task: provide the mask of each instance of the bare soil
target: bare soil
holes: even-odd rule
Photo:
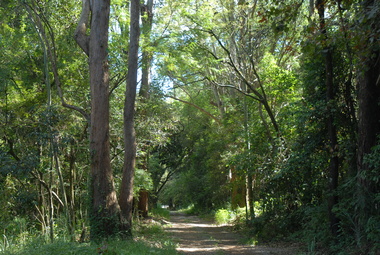
[[[270,255],[295,255],[300,253],[297,247],[293,246],[279,245],[277,244],[272,247],[269,245],[245,245],[238,241],[243,238],[237,233],[233,232],[229,226],[218,226],[209,221],[200,218],[196,216],[192,216],[177,212],[171,212],[170,224],[168,224],[166,228],[168,232],[172,234],[174,241],[178,243],[177,251],[181,254],[198,254],[202,255],[215,254],[219,255],[224,254],[238,254],[243,255],[247,254]]]

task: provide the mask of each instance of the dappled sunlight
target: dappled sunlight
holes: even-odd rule
[[[225,252],[228,251],[229,253],[233,250],[235,250],[234,254],[242,254],[242,252],[247,251],[248,251],[249,247],[236,249],[236,246],[225,246],[223,247],[212,247],[194,248],[178,248],[177,251],[189,253],[195,253],[199,254],[200,253],[205,254],[209,253],[216,254],[214,253],[218,254],[218,252],[225,251]]]
[[[295,254],[295,249],[290,247],[274,247],[246,245],[239,243],[241,236],[236,233],[232,232],[229,226],[216,225],[209,221],[201,219],[195,216],[191,216],[177,212],[171,214],[171,224],[167,226],[167,231],[172,234],[174,241],[178,246],[176,250],[182,254],[264,254],[271,254],[286,255]]]
[[[212,228],[216,226],[214,225],[205,224],[195,223],[187,223],[186,225],[190,226],[191,227],[197,227],[208,228]]]
[[[192,252],[207,251],[212,251],[219,250],[219,248],[217,247],[214,247],[210,248],[179,248],[176,250],[181,251]]]

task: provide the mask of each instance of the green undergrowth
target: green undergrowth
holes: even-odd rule
[[[149,215],[156,218],[163,218],[168,220],[170,217],[170,211],[166,209],[162,208],[154,208],[150,211]]]
[[[201,212],[192,204],[188,206],[189,207],[182,208],[176,211],[188,214],[198,214]]]
[[[192,204],[188,206],[188,207],[177,210],[179,212],[184,213],[190,215],[196,215],[201,218],[210,221],[214,221],[214,212],[207,209],[202,208],[194,206],[193,204]]]
[[[103,250],[109,254],[153,254],[151,253],[160,254],[170,254],[168,253],[161,252],[161,249],[151,247],[142,242],[127,241],[115,240],[111,240],[104,244],[97,244],[83,243],[83,244],[61,240],[54,241],[53,243],[47,243],[41,240],[36,239],[27,244],[23,246],[17,247],[11,247],[0,254],[12,254],[16,255],[27,254],[31,255],[70,254],[96,254]]]
[[[233,225],[237,228],[242,228],[240,227],[246,224],[246,212],[245,208],[238,208],[233,210],[229,209],[223,209],[225,208],[221,209],[218,209],[215,213],[214,211],[213,217],[216,224],[221,225],[227,224],[232,225]]]
[[[171,236],[164,230],[164,226],[167,222],[170,216],[168,211],[164,209],[158,208],[151,210],[149,219],[140,220],[139,224],[135,224],[134,230],[135,236],[135,240],[156,248],[161,249],[165,252],[163,253],[153,253],[156,254],[176,254],[175,251],[175,244],[172,240]],[[174,253],[169,253],[173,251]]]
[[[140,255],[147,254],[176,254],[175,249],[173,245],[160,244],[158,248],[158,243],[152,245],[144,241],[140,241],[110,240],[107,242],[101,244],[85,243],[68,242],[63,240],[57,240],[52,243],[47,243],[39,239],[35,239],[26,245],[18,247],[12,247],[0,253],[1,254],[18,255],[22,255],[26,254],[31,255],[50,255],[54,254],[61,255],[73,254],[84,255],[89,255],[98,254],[101,250],[105,254],[113,255],[132,254]]]
[[[121,255],[125,254],[132,255],[157,254],[168,255],[177,254],[175,248],[175,244],[171,239],[170,235],[165,232],[163,226],[166,222],[162,219],[168,219],[169,213],[162,210],[156,210],[149,219],[134,222],[133,236],[133,240],[126,240],[114,238],[101,243],[88,242],[84,243],[75,242],[71,242],[64,238],[57,237],[54,242],[47,241],[46,237],[40,236],[38,237],[30,235],[25,237],[25,241],[21,243],[10,243],[6,245],[0,243],[0,255],[62,255],[74,254],[83,255],[105,254],[110,255]]]

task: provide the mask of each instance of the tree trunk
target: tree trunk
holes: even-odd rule
[[[140,7],[139,0],[131,0],[130,31],[130,35],[129,54],[128,63],[127,86],[125,94],[124,115],[124,145],[125,147],[123,173],[120,195],[120,200],[119,200],[122,213],[122,220],[125,225],[124,231],[131,235],[133,206],[133,188],[136,152],[136,144],[134,124],[135,103],[137,83],[138,57],[139,39],[140,30],[139,25]]]
[[[247,175],[247,185],[246,183],[247,191],[247,206],[249,213],[249,219],[247,216],[247,220],[253,221],[255,217],[254,205],[253,186],[253,177],[249,172]]]
[[[149,193],[148,191],[144,189],[140,189],[139,194],[138,209],[138,213],[140,217],[147,218],[148,216],[148,203]]]
[[[44,188],[42,184],[39,180],[39,179],[43,179],[43,173],[41,172],[37,172],[37,174],[39,177],[38,182],[37,180],[38,190],[38,208],[37,206],[39,213],[39,220],[41,225],[41,229],[42,235],[45,235],[46,233],[47,228],[46,217],[45,209],[46,207],[46,202]]]
[[[338,188],[339,168],[338,146],[339,146],[337,138],[337,132],[335,124],[335,118],[333,115],[333,109],[329,106],[335,101],[335,93],[333,87],[333,75],[332,56],[331,49],[327,49],[326,58],[326,98],[328,116],[327,121],[327,127],[328,131],[330,156],[329,173],[329,193],[328,203],[330,223],[330,229],[333,235],[336,236],[338,235],[339,225],[339,220],[336,215],[333,211],[334,206],[338,205],[338,197],[336,193]]]
[[[359,83],[358,104],[359,108],[358,113],[358,156],[357,160],[358,178],[358,189],[357,193],[358,209],[358,229],[360,232],[364,230],[366,223],[371,215],[375,214],[378,215],[377,209],[378,203],[373,203],[371,196],[379,191],[379,187],[375,186],[370,179],[369,172],[373,169],[364,162],[365,155],[370,153],[372,147],[376,145],[380,134],[380,108],[379,104],[380,98],[380,88],[378,80],[380,76],[380,55],[378,51],[372,59],[368,60],[365,64],[366,69],[359,78]],[[362,246],[362,232],[357,237],[357,242],[358,246]]]
[[[63,205],[66,218],[67,228],[69,234],[72,239],[74,235],[74,230],[72,227],[71,220],[68,203],[65,187],[65,183],[63,177],[60,164],[59,159],[58,145],[55,137],[51,139],[52,147],[52,155],[54,159],[54,161],[56,172],[58,177],[60,190],[62,194]]]
[[[91,239],[96,239],[108,237],[119,233],[120,223],[120,211],[113,182],[113,178],[110,161],[109,146],[110,148],[109,135],[109,81],[108,58],[108,31],[110,8],[110,0],[99,0],[95,1],[83,0],[82,13],[75,34],[76,41],[79,45],[89,57],[90,86],[91,92],[91,117],[90,140],[91,167],[90,186],[91,205],[90,214]],[[88,20],[91,15],[91,28],[89,37],[85,34],[88,26]]]
[[[75,157],[76,152],[74,148],[74,143],[72,140],[70,143],[70,151],[68,156],[69,160],[69,188],[68,197],[69,215],[71,222],[71,228],[72,232],[70,233],[71,235],[71,241],[75,241],[75,228],[76,224],[75,203],[75,184],[76,178],[75,165],[76,155]]]
[[[90,80],[91,90],[91,122],[90,141],[92,198],[91,237],[105,237],[118,233],[119,215],[119,207],[113,182],[113,178],[110,161],[110,155],[109,148],[110,144],[109,137],[109,81],[108,58],[108,30],[110,7],[110,0],[93,1],[91,27],[89,47]]]
[[[152,52],[148,46],[151,46],[150,35],[152,30],[153,16],[153,0],[148,0],[146,5],[142,6],[141,10],[142,14],[142,32],[146,41],[144,44],[144,47],[142,47],[142,75],[141,86],[139,94],[143,99],[149,99],[150,83],[150,76],[151,68],[153,57]]]
[[[148,0],[145,5],[141,6],[142,34],[145,39],[141,48],[142,54],[142,70],[141,85],[139,93],[140,98],[141,102],[148,102],[150,95],[150,79],[151,69],[153,58],[153,52],[149,48],[152,44],[151,39],[151,35],[153,20],[153,0]],[[146,217],[148,216],[148,191],[144,189],[139,190],[138,207],[139,216]],[[139,160],[140,164],[139,168],[149,172],[148,166],[150,145],[147,143],[142,146],[142,150],[145,150],[145,154],[141,156]],[[144,107],[137,113],[140,119],[146,119],[149,114],[149,107]]]
[[[231,208],[233,209],[242,208],[246,206],[246,190],[245,181],[244,177],[239,176],[236,172],[236,170],[234,166],[232,166],[230,170],[230,182],[232,186],[231,195]]]
[[[339,226],[339,220],[333,210],[334,206],[338,204],[338,197],[336,193],[338,187],[339,167],[338,147],[337,132],[335,124],[335,121],[333,105],[335,98],[335,94],[333,76],[333,57],[332,50],[327,41],[328,38],[326,29],[325,14],[325,6],[323,0],[318,0],[316,3],[319,15],[320,31],[323,36],[322,43],[324,45],[325,69],[326,102],[327,114],[327,125],[330,157],[329,172],[329,187],[328,208],[331,232],[335,238],[338,234]]]
[[[357,224],[358,228],[357,241],[357,245],[361,246],[363,241],[367,242],[364,231],[368,220],[373,215],[378,215],[378,209],[379,203],[370,198],[380,191],[379,185],[371,181],[371,172],[373,169],[364,161],[365,155],[371,153],[371,148],[377,144],[380,132],[380,52],[378,49],[378,44],[375,39],[374,42],[370,42],[370,38],[378,38],[380,26],[378,21],[380,17],[380,13],[378,10],[372,17],[364,20],[360,31],[361,35],[363,49],[360,56],[361,64],[358,69],[358,150],[357,163],[358,175],[357,205],[358,211]],[[377,10],[373,8],[375,1],[362,1],[362,15],[368,15],[368,10]]]
[[[48,190],[49,198],[48,204],[49,208],[48,222],[49,228],[49,237],[51,242],[55,241],[54,240],[54,212],[53,193],[52,189],[53,177],[53,161],[51,157],[50,161],[49,182]]]

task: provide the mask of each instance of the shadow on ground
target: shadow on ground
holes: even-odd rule
[[[172,234],[174,241],[178,243],[177,251],[181,254],[194,254],[204,255],[211,254],[238,254],[279,255],[294,255],[299,253],[295,247],[285,247],[255,246],[244,245],[239,243],[241,237],[236,233],[232,232],[228,226],[218,226],[209,221],[200,218],[196,216],[192,216],[177,212],[171,212],[171,216],[170,223],[166,229],[170,233]]]

